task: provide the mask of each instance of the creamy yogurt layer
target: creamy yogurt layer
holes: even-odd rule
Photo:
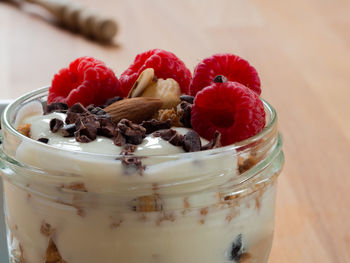
[[[263,262],[267,256],[273,232],[273,216],[274,184],[266,184],[263,191],[250,190],[227,197],[221,196],[220,187],[212,187],[210,181],[214,185],[225,185],[238,176],[238,167],[236,155],[232,150],[218,154],[209,155],[205,152],[185,153],[182,147],[175,146],[164,140],[151,134],[147,135],[132,154],[136,156],[147,156],[141,160],[145,167],[142,175],[137,171],[126,171],[119,156],[124,147],[116,146],[110,138],[99,136],[94,141],[87,143],[77,142],[74,137],[64,137],[50,130],[49,123],[54,118],[64,121],[67,114],[55,112],[45,115],[38,113],[25,116],[17,125],[30,124],[30,139],[48,138],[47,144],[24,140],[17,149],[16,158],[23,163],[49,171],[50,175],[41,177],[28,172],[22,183],[27,187],[21,188],[5,182],[8,211],[8,224],[13,237],[10,242],[13,254],[23,259],[23,263],[49,262],[47,258],[56,253],[68,263],[125,262],[165,262],[169,263],[188,262],[210,263],[215,262]],[[173,128],[181,134],[185,134],[191,129],[185,128]],[[187,184],[163,186],[175,181],[185,181]],[[121,189],[130,187],[136,189],[114,195]],[[203,144],[208,142],[201,138]]]

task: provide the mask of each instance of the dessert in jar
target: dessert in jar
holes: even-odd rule
[[[278,133],[276,111],[260,97],[260,80],[256,71],[247,61],[233,54],[217,54],[205,59],[198,64],[192,75],[183,62],[172,53],[157,49],[137,55],[134,62],[119,78],[102,62],[90,57],[79,58],[55,75],[50,87],[34,91],[16,100],[4,112],[2,122],[1,168],[4,184],[9,253],[11,262],[29,263],[164,262],[168,263],[189,262],[207,263],[220,262],[267,262],[272,240],[274,225],[274,206],[277,178],[283,163],[280,137]]]

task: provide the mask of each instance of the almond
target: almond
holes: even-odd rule
[[[179,84],[173,79],[171,78],[163,79],[159,78],[161,79],[158,79],[156,84],[151,85],[147,87],[141,96],[144,97],[150,97],[162,99],[163,103],[162,109],[170,109],[176,107],[180,102],[180,97],[181,93]]]
[[[179,84],[175,80],[171,78],[163,79],[159,79],[155,76],[153,68],[146,68],[140,75],[131,89],[127,97],[129,98],[140,97],[160,98],[163,101],[162,109],[170,109],[176,107],[180,102],[180,98],[181,93]]]
[[[160,109],[162,105],[162,101],[160,99],[144,97],[138,97],[136,98],[129,98],[122,100],[116,102],[108,106],[104,109],[111,117],[113,122],[118,123],[122,119],[127,119],[135,123],[139,123],[150,118]]]
[[[127,98],[141,97],[141,96],[148,86],[151,86],[156,84],[157,82],[157,80],[154,73],[154,69],[152,68],[146,68],[140,75],[131,89],[128,94]]]

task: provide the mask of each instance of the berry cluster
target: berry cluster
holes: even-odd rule
[[[221,135],[221,145],[228,145],[246,139],[259,133],[265,127],[265,113],[263,104],[259,96],[261,92],[260,79],[256,70],[245,60],[233,54],[216,54],[201,61],[196,67],[192,76],[191,72],[179,58],[170,52],[158,49],[154,49],[137,55],[133,63],[121,75],[119,80],[111,69],[106,67],[104,63],[91,57],[81,57],[72,62],[69,67],[61,70],[54,77],[49,92],[48,103],[57,102],[64,102],[71,106],[78,102],[85,106],[92,104],[97,105],[103,105],[105,101],[113,97],[126,97],[141,73],[148,68],[153,68],[155,77],[164,79],[171,78],[178,83],[182,94],[195,96],[191,110],[190,123],[195,131],[204,138],[211,140],[218,131]]]

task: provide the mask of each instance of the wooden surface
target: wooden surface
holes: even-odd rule
[[[49,84],[54,73],[78,56],[87,55],[98,57],[120,74],[130,63],[138,52],[157,47],[173,51],[192,69],[200,59],[218,52],[233,52],[249,60],[259,71],[263,85],[262,96],[276,107],[279,115],[280,130],[283,134],[286,163],[279,180],[277,203],[275,239],[270,259],[271,263],[298,262],[350,262],[350,115],[350,0],[303,0],[283,1],[273,0],[179,1],[144,0],[132,1],[97,1],[89,0],[83,2],[89,7],[97,9],[119,20],[121,29],[114,45],[103,46],[58,28],[42,19],[50,19],[47,13],[28,5],[19,7],[0,1],[0,98],[14,98],[26,92]]]

